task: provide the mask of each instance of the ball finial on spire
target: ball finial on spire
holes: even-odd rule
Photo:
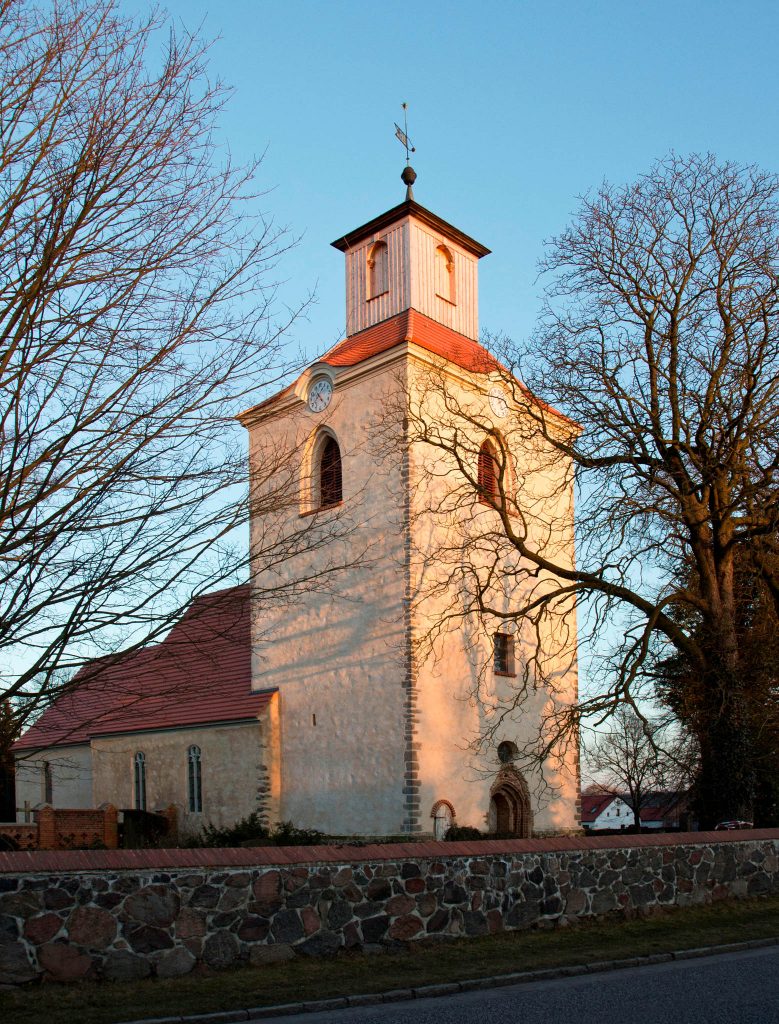
[[[416,180],[417,176],[413,168],[408,164],[403,170],[401,177],[402,181],[407,185],[406,197],[407,200],[413,200],[414,199],[412,187]]]

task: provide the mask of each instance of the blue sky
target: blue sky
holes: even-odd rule
[[[240,160],[266,151],[260,179],[266,211],[303,240],[279,267],[283,298],[291,304],[315,288],[318,302],[291,338],[312,358],[342,336],[344,324],[343,256],[328,243],[402,200],[403,149],[393,134],[393,122],[402,120],[401,101],[409,102],[409,132],[415,145],[416,199],[494,250],[481,264],[480,316],[482,329],[519,338],[531,333],[538,309],[537,263],[545,240],[567,224],[580,195],[606,178],[618,182],[633,179],[667,151],[712,151],[722,158],[779,168],[777,117],[779,4],[768,2],[571,2],[462,2],[370,5],[356,0],[253,0],[171,0],[165,5],[174,18],[217,38],[211,53],[211,71],[236,89],[220,125],[234,156]],[[139,0],[126,1],[126,10],[144,10]]]

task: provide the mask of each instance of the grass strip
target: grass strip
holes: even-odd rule
[[[198,970],[182,978],[125,983],[85,982],[69,985],[47,984],[0,992],[0,1018],[19,1024],[107,1024],[138,1019],[204,1013],[391,990],[503,974],[669,952],[682,949],[779,936],[779,896],[666,911],[648,919],[590,921],[566,928],[505,933],[477,938],[415,943],[412,948],[376,955],[345,953],[333,958],[297,959],[276,965],[211,972]]]

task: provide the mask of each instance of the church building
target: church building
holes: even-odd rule
[[[272,445],[294,453],[298,478],[295,505],[279,511],[278,529],[292,533],[318,526],[322,538],[310,553],[283,568],[287,579],[316,576],[316,567],[343,561],[330,590],[304,593],[294,607],[255,619],[252,688],[278,702],[278,764],[269,787],[269,814],[337,834],[443,834],[451,823],[520,836],[577,829],[578,764],[575,751],[558,751],[539,768],[521,771],[516,754],[531,743],[552,698],[542,685],[512,713],[491,721],[487,705],[506,705],[523,670],[523,635],[512,623],[477,621],[457,604],[457,572],[442,583],[447,561],[472,558],[478,545],[458,546],[464,530],[495,533],[497,514],[488,497],[500,461],[521,464],[527,452],[492,451],[497,438],[511,436],[511,384],[518,385],[478,341],[478,268],[490,250],[415,201],[411,187],[416,175],[406,167],[406,201],[332,242],[345,258],[347,337],[305,370],[289,388],[239,417],[249,432],[251,465],[258,467]],[[437,451],[434,435],[456,402],[477,489],[469,485],[455,463]],[[572,492],[553,489],[552,542],[573,557]],[[556,669],[555,701],[573,702],[577,694],[575,639]],[[511,583],[501,583],[503,607],[512,606]],[[259,566],[252,583],[262,590],[269,582]],[[258,548],[267,521],[254,521]]]
[[[536,766],[521,758],[553,708],[577,700],[575,626],[562,653],[555,621],[546,620],[540,639],[553,670],[528,684],[525,632],[507,617],[474,614],[465,597],[467,573],[484,569],[493,557],[505,569],[496,585],[498,611],[511,609],[518,577],[498,542],[475,543],[500,534],[497,507],[508,498],[506,480],[517,481],[509,500],[519,503],[532,445],[520,445],[512,422],[523,417],[511,399],[516,382],[478,341],[478,270],[489,249],[423,206],[413,198],[414,171],[405,168],[406,200],[333,242],[345,261],[347,336],[307,368],[289,387],[238,417],[248,432],[252,496],[269,486],[266,460],[273,454],[288,476],[289,500],[253,519],[251,584],[196,607],[154,652],[114,663],[108,676],[59,700],[17,744],[21,800],[81,807],[107,800],[120,807],[179,807],[179,822],[191,832],[210,821],[221,826],[256,811],[269,823],[284,820],[339,836],[442,835],[453,824],[522,837],[579,830],[577,751],[557,749]],[[573,510],[571,488],[553,487],[539,515],[551,544],[573,561]],[[267,534],[290,538],[290,558],[266,568],[261,553]],[[463,441],[462,464],[436,440],[451,433],[455,405]],[[265,604],[264,592],[289,586],[294,599]],[[225,601],[232,611],[229,630],[220,626]],[[139,698],[137,709],[127,702],[128,679]],[[523,685],[528,693],[512,710],[512,694]]]

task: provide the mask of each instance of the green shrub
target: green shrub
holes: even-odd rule
[[[268,838],[269,834],[267,827],[263,825],[257,812],[253,813],[237,821],[232,826],[218,828],[210,824],[204,827],[199,837],[199,845],[206,847],[232,847],[241,845],[243,842],[263,838]]]
[[[487,838],[477,828],[469,826],[465,826],[451,825],[444,836],[444,841],[452,842]]]
[[[204,827],[199,835],[190,838],[187,842],[187,846],[214,847],[256,846],[263,845],[290,846],[316,845],[328,842],[329,836],[317,830],[297,827],[290,821],[279,822],[270,830],[262,823],[258,813],[254,813],[237,821],[231,826],[219,828],[209,824]]]
[[[324,833],[314,829],[298,828],[290,821],[277,822],[270,836],[274,844],[279,846],[318,845],[328,842],[330,837]]]

